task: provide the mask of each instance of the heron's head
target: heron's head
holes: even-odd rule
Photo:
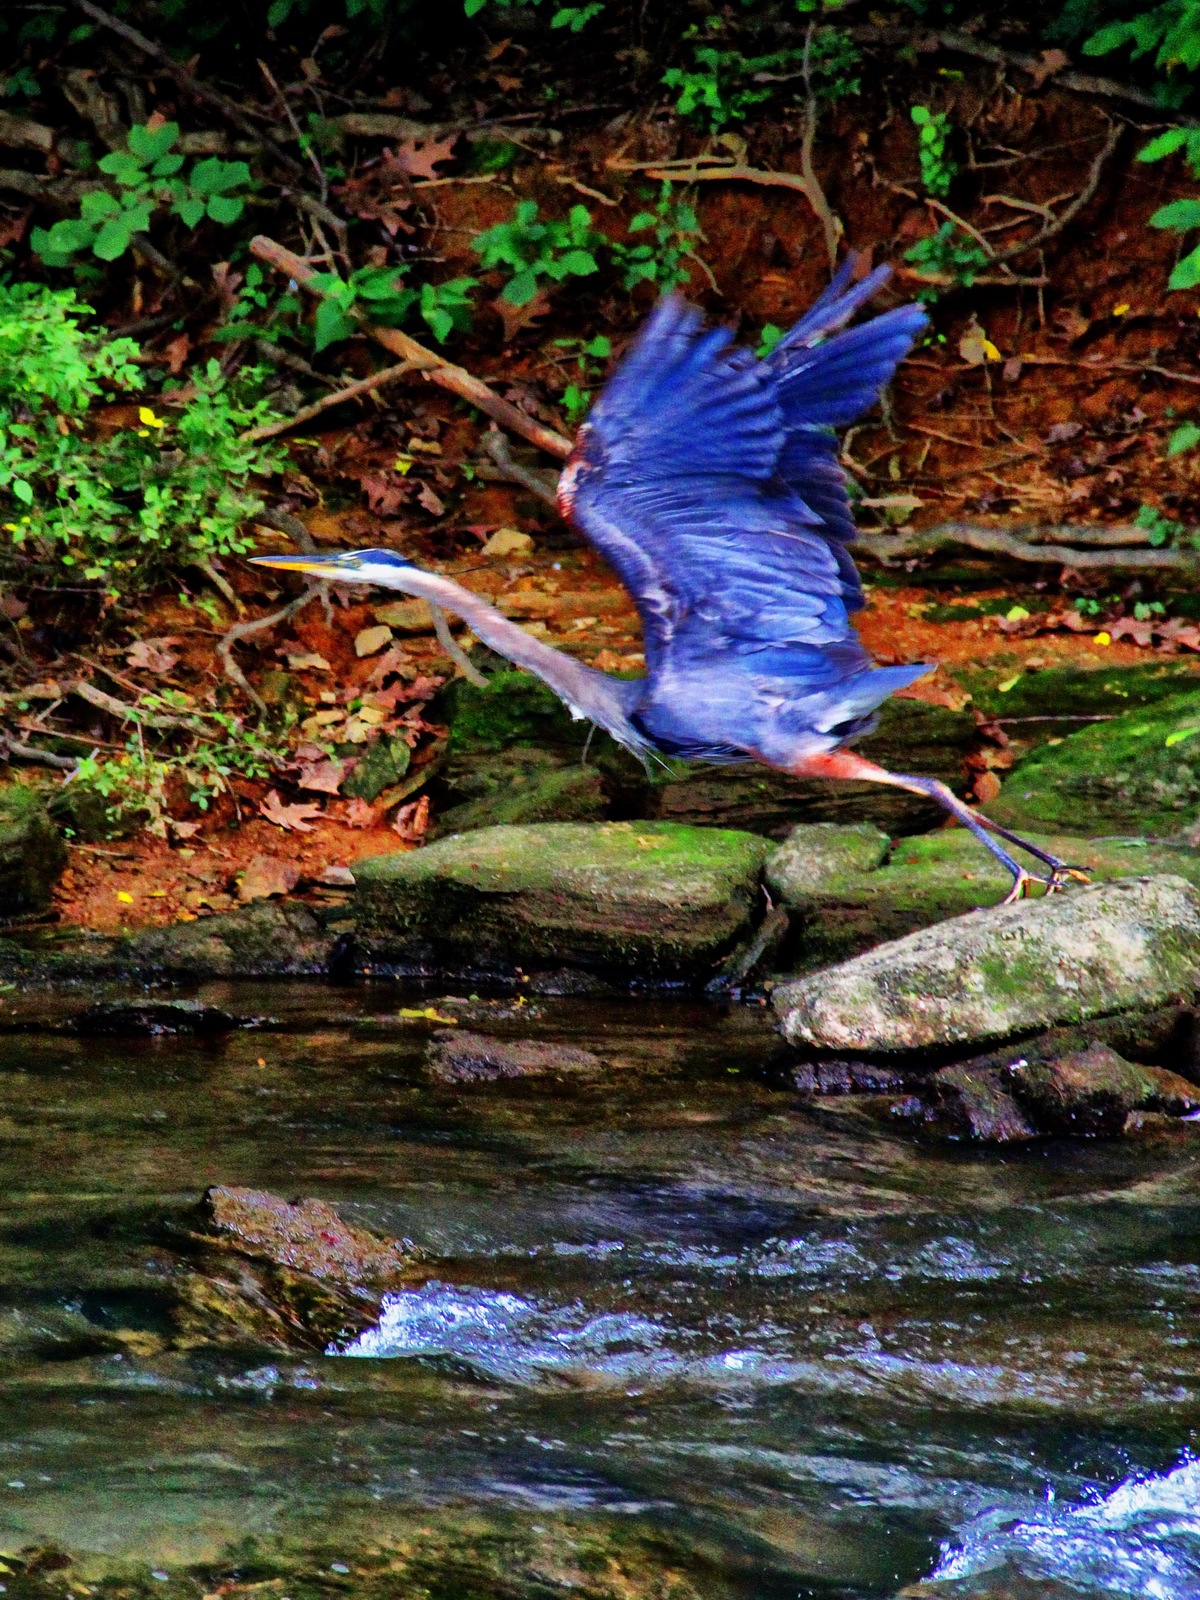
[[[280,570],[293,571],[329,581],[371,583],[389,586],[398,570],[411,569],[412,563],[394,552],[383,549],[367,549],[343,553],[267,555],[250,558],[251,563]]]

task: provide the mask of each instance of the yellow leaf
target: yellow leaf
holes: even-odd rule
[[[1020,680],[1023,674],[1019,673],[997,684],[997,690],[1001,693],[1007,693],[1013,689]]]
[[[138,418],[146,428],[154,428],[161,429],[166,427],[165,422],[156,415],[151,408],[143,406],[138,409]]]
[[[1010,621],[1018,621],[1027,619],[1030,615],[1030,611],[1018,604],[1014,604],[1005,615],[1005,620]]]
[[[120,903],[132,904],[135,898],[126,891],[118,891],[116,897]]]
[[[1200,730],[1196,728],[1176,729],[1167,736],[1164,742],[1166,747],[1171,747],[1195,735]]]
[[[408,474],[414,464],[411,457],[400,456],[395,460],[393,469],[402,476]]]
[[[1123,302],[1113,307],[1112,316],[1119,317],[1126,315],[1131,309],[1130,304]]]
[[[1002,359],[1002,355],[997,346],[985,337],[982,342],[982,348],[985,359],[989,361],[998,361]]]
[[[1107,646],[1112,643],[1112,635],[1106,630],[1102,630],[1095,635],[1093,642],[1098,645]]]
[[[458,1019],[440,1014],[435,1007],[431,1006],[422,1009],[408,1008],[400,1008],[397,1014],[400,1018],[419,1020],[428,1020],[450,1025],[458,1025]]]

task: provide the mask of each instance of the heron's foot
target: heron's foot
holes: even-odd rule
[[[1025,898],[1034,885],[1041,886],[1046,896],[1064,890],[1070,881],[1090,882],[1090,878],[1085,869],[1061,861],[1054,857],[1027,847],[1050,868],[1045,874],[1030,871],[1016,863],[1010,863],[1010,869],[1013,873],[1013,882],[1008,892],[998,904],[1009,905]]]

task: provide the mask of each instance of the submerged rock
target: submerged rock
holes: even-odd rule
[[[1052,1059],[1012,1064],[1006,1076],[1013,1093],[1043,1129],[1053,1132],[1111,1136],[1124,1130],[1130,1112],[1138,1110],[1184,1115],[1200,1107],[1200,1091],[1167,1069],[1133,1064],[1104,1044],[1096,1043],[1083,1050]]]
[[[1104,883],[1052,897],[971,913],[882,945],[847,962],[777,987],[772,1000],[789,1043],[820,1049],[866,1052],[908,1051],[1012,1037],[1112,1013],[1150,1009],[1194,992],[1200,982],[1200,892],[1180,877],[1162,876]]]
[[[1011,771],[998,798],[986,808],[998,821],[1019,829],[1026,826],[1085,828],[1094,833],[1169,836],[1185,832],[1194,822],[1200,793],[1200,693],[1193,690],[1085,727],[1049,747],[1037,751]]]
[[[999,1070],[961,1064],[942,1069],[933,1075],[930,1084],[931,1099],[929,1120],[937,1130],[975,1142],[990,1143],[1026,1142],[1036,1137],[1038,1131],[1009,1091],[1003,1075]]]
[[[458,1085],[547,1076],[597,1076],[605,1070],[603,1061],[590,1051],[532,1040],[506,1040],[467,1031],[447,1031],[431,1040],[426,1052],[426,1064],[431,1077],[440,1083]]]
[[[76,1031],[83,1034],[129,1036],[189,1033],[196,1034],[226,1032],[246,1024],[226,1011],[192,1000],[145,999],[132,1001],[100,1001],[86,1008],[73,1020]]]
[[[306,906],[296,901],[269,901],[221,915],[139,932],[124,942],[123,965],[169,976],[236,977],[320,974],[326,970],[336,937],[324,929]]]
[[[42,911],[49,906],[52,891],[66,863],[66,847],[37,790],[24,783],[12,783],[0,788],[0,919]]]
[[[505,970],[532,965],[566,965],[654,977],[697,976],[707,971],[743,935],[761,908],[760,874],[769,843],[751,834],[657,823],[566,824],[487,828],[439,841],[421,850],[374,857],[357,864],[355,908],[360,944],[368,964],[417,960]]]

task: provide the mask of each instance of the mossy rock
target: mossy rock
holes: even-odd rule
[[[1044,717],[1061,718],[1114,714],[1154,704],[1170,696],[1200,690],[1200,666],[1189,662],[1168,661],[1153,664],[1104,668],[1061,667],[1015,673],[992,670],[954,671],[955,679],[971,693],[973,704],[989,716],[1004,718]]]
[[[913,1052],[1019,1038],[1059,1026],[1127,1012],[1147,1011],[1194,995],[1200,982],[1200,892],[1179,876],[1162,875],[1100,883],[1065,894],[971,913],[883,944],[851,960],[778,987],[772,998],[788,1042],[807,1049],[867,1053]]]
[[[439,840],[421,850],[374,857],[357,864],[355,907],[360,943],[369,964],[419,962],[475,968],[575,967],[657,978],[707,973],[749,928],[761,909],[760,873],[769,845],[762,838],[729,830],[687,828],[670,823],[624,823],[496,826]]]
[[[608,817],[611,805],[600,771],[576,758],[564,764],[547,751],[519,746],[509,750],[459,759],[447,777],[445,788],[465,797],[437,814],[430,839],[490,826],[565,821],[600,821]]]
[[[947,828],[896,842],[873,868],[867,864],[874,847],[870,838],[845,829],[818,830],[819,826],[799,826],[767,864],[764,877],[773,894],[793,911],[798,925],[791,952],[793,971],[809,971],[847,959],[877,945],[982,907],[995,906],[1008,891],[1012,880],[999,861],[965,828]],[[1085,868],[1093,881],[1103,882],[1138,874],[1174,873],[1200,888],[1200,852],[1170,845],[1146,846],[1137,841],[1097,840],[1072,835],[1028,834],[1029,840],[1061,859]]]
[[[1095,834],[1170,837],[1183,834],[1194,825],[1200,806],[1200,689],[1086,727],[1032,754],[1009,773],[999,797],[986,808],[991,817],[1019,830],[1030,826]]]
[[[408,771],[411,759],[411,750],[405,738],[384,736],[376,739],[368,746],[342,784],[342,791],[346,796],[370,802],[375,800],[384,790],[400,782]]]
[[[67,851],[61,835],[49,817],[41,794],[31,786],[19,782],[0,788],[0,919],[43,911],[49,906],[53,889],[66,863]]]

